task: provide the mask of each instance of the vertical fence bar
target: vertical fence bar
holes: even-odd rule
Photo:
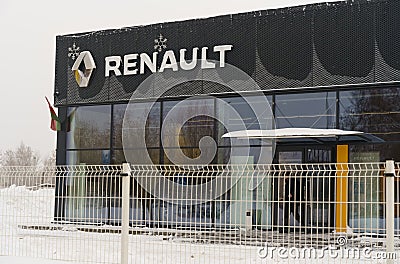
[[[122,163],[122,170],[121,174],[122,178],[122,216],[121,239],[121,264],[128,264],[128,253],[129,231],[129,198],[130,200],[129,193],[130,183],[131,169],[129,163]]]
[[[384,175],[386,179],[386,248],[387,256],[389,256],[395,252],[394,249],[394,183],[395,169],[393,160],[387,160]],[[393,259],[389,257],[386,263],[390,264],[395,263]]]

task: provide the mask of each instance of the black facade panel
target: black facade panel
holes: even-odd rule
[[[251,14],[242,14],[242,15],[215,17],[201,22],[204,34],[204,46],[212,47],[217,45],[232,44],[233,46],[232,51],[226,53],[226,61],[244,71],[247,75],[251,76],[255,72],[256,50],[256,18]],[[219,53],[211,53],[209,57],[211,59],[217,61],[219,60]]]
[[[260,61],[265,70],[277,78],[283,78],[288,81],[282,80],[279,85],[270,88],[284,88],[290,86],[290,80],[296,80],[298,85],[311,76],[312,64],[312,45],[311,16],[309,12],[305,13],[301,12],[293,13],[286,11],[287,12],[258,17],[257,38],[257,49]],[[273,84],[273,79],[270,83]]]
[[[68,101],[76,103],[82,100],[89,102],[94,102],[93,98],[97,98],[99,100],[108,100],[108,87],[104,86],[105,82],[104,75],[104,64],[99,62],[96,65],[96,70],[92,74],[90,81],[90,89],[82,88],[80,90],[78,86],[73,79],[69,84],[70,87],[75,85],[73,89],[71,89],[72,93],[68,93]],[[85,41],[80,40],[80,43],[84,42],[86,49],[91,51],[96,57],[101,58],[105,52],[108,48],[108,44],[107,39],[99,37],[95,35],[88,35],[83,37]],[[74,62],[73,60],[69,59],[69,68],[71,68]],[[69,71],[69,75],[73,77],[72,71]]]
[[[397,17],[400,11],[400,1],[363,1],[339,2],[263,11],[201,19],[86,33],[57,37],[56,58],[55,102],[56,106],[85,103],[101,103],[127,101],[138,88],[142,97],[173,96],[188,96],[198,94],[224,93],[226,89],[209,90],[215,86],[196,83],[193,88],[183,83],[181,89],[175,88],[167,93],[164,89],[169,85],[176,86],[181,78],[185,77],[189,80],[210,76],[218,81],[240,84],[249,80],[238,80],[237,76],[222,74],[224,69],[220,68],[201,70],[199,64],[194,70],[186,71],[179,69],[176,73],[168,68],[161,77],[144,87],[139,86],[152,74],[146,66],[144,74],[114,76],[113,72],[109,77],[105,77],[105,58],[109,56],[119,56],[123,59],[124,55],[145,53],[152,58],[153,52],[157,51],[158,68],[167,49],[173,51],[179,64],[180,49],[186,49],[185,60],[192,60],[192,49],[198,47],[198,59],[201,59],[201,48],[208,47],[207,60],[219,60],[219,53],[212,50],[215,45],[232,45],[233,49],[226,53],[226,62],[242,70],[254,79],[262,90],[384,82],[398,81],[400,77],[400,45],[396,39],[400,28],[400,21]],[[71,68],[74,62],[71,50],[74,45],[82,51],[87,50],[92,53],[97,67],[94,71],[88,87],[79,88]],[[164,48],[158,49],[155,43],[159,37],[166,41]],[[243,90],[254,89],[243,84]],[[140,60],[136,60],[138,72]]]
[[[63,40],[63,37],[59,36],[57,38],[56,52],[55,71],[55,79],[54,102],[55,105],[63,105],[67,104],[67,95],[68,83],[67,79],[68,65],[66,61],[68,59],[68,55],[66,56],[62,56],[68,49],[69,46],[67,42]]]
[[[357,4],[343,3],[343,4],[316,10],[314,16],[314,44],[316,57],[314,67],[314,85],[326,85],[352,83],[368,83],[373,82],[374,78],[373,72],[374,66],[374,29],[373,25],[374,19],[374,10],[373,5],[367,4]]]
[[[203,92],[203,82],[201,81],[189,81],[176,85],[172,86],[171,89],[168,90],[163,93],[162,94],[163,97],[177,97],[182,95],[183,94],[202,94]]]
[[[110,34],[106,36],[107,40],[107,47],[102,58],[109,56],[113,56],[120,55],[129,54],[133,52],[132,45],[139,46],[137,28],[130,28],[128,29],[123,29],[118,32],[118,34]],[[140,82],[145,79],[141,79],[140,80],[141,76],[136,76],[139,78],[131,78],[131,80],[126,80],[122,75],[118,78],[114,75],[109,77],[105,77],[105,70],[103,66],[103,70],[100,74],[105,78],[105,86],[108,90],[109,96],[109,100],[111,101],[128,100],[130,97],[132,92]]]
[[[400,43],[399,39],[400,25],[400,21],[399,17],[400,13],[400,1],[390,1],[388,2],[383,2],[378,4],[376,14],[376,68],[377,66],[376,75],[376,80],[381,82],[386,81],[391,81],[400,80]]]
[[[57,74],[62,81],[66,86],[60,88],[56,87],[59,90],[66,90],[66,104],[87,103],[91,103],[108,101],[108,95],[109,93],[108,88],[105,84],[104,71],[104,64],[100,61],[96,60],[96,68],[93,72],[90,79],[90,86],[85,88],[79,88],[77,83],[76,83],[74,74],[71,69],[74,64],[77,54],[73,54],[73,49],[79,49],[78,52],[85,50],[89,50],[95,58],[100,58],[104,56],[104,52],[108,50],[108,46],[107,41],[104,37],[100,37],[99,34],[86,34],[77,38],[66,37],[58,38],[57,47],[56,64],[60,64],[60,68],[56,66],[56,70],[61,69]],[[60,98],[56,96],[55,101],[57,105]]]
[[[111,40],[111,44],[114,55],[139,54],[144,53],[148,54],[151,59],[154,52],[158,51],[157,58],[157,68],[161,63],[166,50],[173,50],[178,59],[179,49],[184,47],[195,46],[196,40],[203,35],[200,29],[193,27],[186,29],[182,29],[180,23],[169,23],[167,24],[159,24],[136,28],[132,30],[128,30],[124,33],[122,38]],[[145,68],[144,74],[129,75],[115,77],[122,85],[125,92],[131,96],[133,92],[137,89],[144,80],[150,76],[152,72],[147,68]],[[165,48],[157,51],[155,40],[160,38],[166,39]],[[187,60],[191,60],[191,48],[187,48],[186,56]],[[188,39],[192,39],[192,43],[188,43]],[[190,35],[185,39],[180,37]],[[179,73],[173,76],[178,77]],[[109,78],[115,78],[113,75]],[[149,91],[142,91],[145,93]],[[145,87],[146,89],[151,87]]]

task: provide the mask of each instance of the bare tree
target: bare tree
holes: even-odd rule
[[[341,128],[351,130],[356,130],[374,134],[387,142],[399,140],[400,122],[400,117],[398,113],[398,99],[400,96],[400,92],[398,88],[387,88],[383,89],[379,88],[380,89],[358,90],[352,91],[347,103],[341,106],[343,110],[341,114]],[[400,160],[400,156],[397,144],[391,144],[379,145],[370,144],[357,146],[360,152],[369,151],[374,151],[378,150],[380,152],[381,160],[390,159]]]
[[[55,150],[50,153],[52,154],[50,154],[44,159],[43,164],[46,167],[52,167],[56,166],[56,152]]]
[[[4,152],[1,156],[1,164],[4,166],[37,166],[40,160],[40,156],[38,152],[33,150],[31,147],[26,145],[22,142],[21,142],[20,146],[15,150],[8,150]]]
[[[53,185],[55,184],[56,166],[56,151],[54,150],[54,151],[44,159],[43,164],[41,175],[41,186],[49,186],[49,184]]]
[[[1,163],[4,166],[1,171],[0,176],[2,178],[2,182],[7,186],[14,184],[18,186],[24,185],[27,186],[36,186],[40,183],[40,179],[38,171],[39,157],[39,153],[35,151],[30,147],[21,142],[21,144],[14,150],[7,150],[2,154]]]

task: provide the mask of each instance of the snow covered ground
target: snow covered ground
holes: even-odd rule
[[[0,263],[8,264],[75,264],[75,263],[67,261],[50,260],[46,259],[38,258],[24,257],[4,256],[0,256]]]
[[[41,264],[104,263],[120,263],[120,235],[113,233],[86,232],[78,230],[75,226],[64,226],[52,224],[54,205],[54,189],[48,189],[30,190],[24,187],[11,186],[0,190],[0,263]],[[198,243],[192,238],[187,239],[180,237],[160,235],[155,235],[154,230],[150,229],[148,233],[144,232],[139,235],[130,235],[129,240],[129,263],[272,263],[385,263],[384,256],[378,256],[376,252],[368,252],[360,251],[360,257],[343,256],[342,252],[329,249],[312,251],[311,255],[297,248],[288,249],[272,247],[265,248],[239,245],[227,245],[215,243]],[[36,230],[20,228],[25,225],[51,226],[54,230]],[[370,253],[369,257],[365,253]]]

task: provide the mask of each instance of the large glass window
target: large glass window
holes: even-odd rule
[[[400,103],[399,105],[400,92],[400,88],[377,88],[375,89],[368,89],[340,92],[339,96],[340,108],[340,129],[355,130],[370,133],[375,135],[386,141],[400,141]]]
[[[135,160],[136,164],[145,164],[149,163],[146,161],[148,161],[145,157],[144,153],[147,152],[149,157],[151,160],[152,164],[160,164],[160,150],[157,148],[151,149],[133,149],[125,150],[131,153],[129,154],[135,156]],[[113,150],[112,163],[115,164],[121,164],[127,161],[123,150]]]
[[[322,93],[289,94],[285,95],[276,95],[275,114],[276,124],[277,128],[288,128],[292,127],[313,128],[336,128],[336,94],[333,92],[324,92]]]
[[[364,232],[370,228],[381,229],[380,219],[384,218],[384,210],[383,206],[384,196],[384,185],[383,178],[378,174],[367,171],[362,172],[356,172],[355,175],[349,172],[349,182],[348,197],[349,201],[348,214],[349,225],[357,232]]]
[[[85,164],[89,165],[106,164],[110,164],[111,160],[110,159],[110,151],[109,149],[106,149],[102,150],[91,150],[67,151],[67,164],[70,165],[78,165]]]
[[[177,152],[182,151],[184,155],[191,159],[197,158],[200,155],[199,146],[200,139],[207,136],[214,138],[214,128],[215,122],[213,116],[215,111],[213,99],[207,99],[203,100],[191,100],[182,105],[178,105],[179,101],[168,101],[163,103],[163,128],[165,132],[163,140],[163,148],[169,148],[168,152],[171,158],[175,157],[174,149],[175,147]],[[164,163],[169,163],[168,159],[164,159]]]
[[[222,136],[229,131],[230,132],[247,129],[249,130],[256,129],[274,129],[274,123],[271,105],[272,96],[247,96],[245,97],[234,97],[224,98],[218,102],[216,109],[219,121],[217,127],[218,155],[217,164],[238,163],[248,163],[250,158],[252,162],[268,163],[272,158],[272,152],[270,149],[269,144],[266,140],[254,139],[249,140],[245,139],[223,138]],[[260,149],[264,149],[263,150],[261,155]],[[248,148],[249,144],[252,147]]]
[[[367,171],[362,172],[357,172],[355,176],[350,174],[349,181],[348,197],[349,199],[349,225],[354,229],[358,231],[364,231],[370,228],[380,228],[380,219],[384,218],[384,213],[385,187],[384,178],[379,174],[373,174]],[[396,143],[371,144],[353,145],[349,145],[349,162],[354,163],[359,163],[382,162],[389,159],[400,160],[400,155],[399,151],[400,144]],[[400,217],[400,204],[399,195],[397,195],[395,207],[395,217]],[[395,185],[395,193],[399,194],[399,184]]]
[[[127,104],[118,104],[113,106],[113,125],[112,129],[113,141],[113,148],[122,148],[122,131],[123,119],[124,117]]]
[[[67,148],[72,149],[109,148],[110,146],[111,111],[111,105],[102,105],[100,106],[91,106],[71,107],[68,109],[67,132]]]
[[[103,223],[108,220],[108,214],[107,199],[105,199],[109,194],[109,186],[107,178],[96,175],[87,175],[83,172],[71,174],[66,183],[67,198],[65,201],[64,215],[66,220],[74,221]]]
[[[400,160],[400,153],[399,151],[400,147],[400,143],[395,143],[391,142],[393,143],[373,144],[369,143],[365,144],[355,145],[349,145],[349,161],[352,163],[362,163],[379,162],[383,162],[392,159],[396,161]]]
[[[222,138],[222,135],[230,131],[234,131],[246,129],[272,129],[273,127],[271,107],[272,97],[267,95],[267,99],[271,106],[266,105],[266,101],[264,96],[249,96],[245,98],[241,97],[222,98],[228,104],[218,103],[216,111],[217,111],[220,122],[218,124],[218,146],[230,146],[230,139],[226,138]],[[258,140],[251,140],[249,144],[260,144]]]
[[[133,105],[128,108],[134,111],[138,112],[145,111],[149,111],[149,116],[140,116],[133,113],[127,113],[126,121],[129,122],[127,125],[132,134],[131,136],[138,135],[145,129],[145,141],[147,147],[159,147],[160,127],[160,102],[153,103],[132,103]],[[120,105],[114,105],[113,114],[113,148],[122,148],[122,127],[125,113],[127,106],[125,103]],[[142,140],[139,138],[135,139],[131,138],[130,142],[134,144],[135,140]],[[135,145],[132,145],[128,148],[135,148]]]

